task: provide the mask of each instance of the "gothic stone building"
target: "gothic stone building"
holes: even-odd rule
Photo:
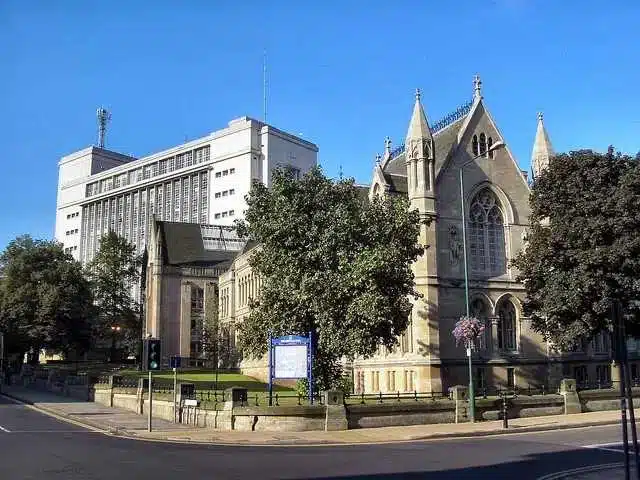
[[[422,221],[418,242],[429,247],[413,266],[417,290],[423,295],[414,303],[409,326],[394,351],[380,350],[374,358],[356,360],[353,365],[355,390],[359,392],[397,391],[446,392],[449,386],[468,383],[468,368],[465,347],[456,346],[452,331],[457,320],[466,312],[464,271],[463,226],[465,221],[468,274],[468,297],[470,314],[481,319],[485,325],[484,335],[478,340],[473,356],[474,374],[477,386],[539,386],[555,382],[563,375],[572,375],[570,354],[557,357],[523,314],[524,287],[516,279],[518,273],[509,262],[523,248],[530,214],[529,197],[530,189],[526,172],[520,169],[483,99],[480,78],[475,78],[473,100],[439,123],[429,125],[418,90],[405,142],[398,148],[391,150],[389,139],[385,143],[385,155],[376,162],[369,195],[400,195],[408,198],[412,208],[419,210]],[[532,158],[533,176],[547,166],[553,151],[540,114]],[[608,349],[599,343],[602,365],[592,365],[600,376],[608,376]],[[573,360],[579,361],[580,374],[588,375],[586,361],[593,363],[593,355],[585,350],[574,356]]]

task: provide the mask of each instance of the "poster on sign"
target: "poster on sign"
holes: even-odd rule
[[[307,345],[274,345],[274,378],[281,379],[293,379],[306,378],[308,374],[307,361]]]

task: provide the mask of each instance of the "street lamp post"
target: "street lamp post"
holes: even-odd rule
[[[111,325],[112,337],[111,347],[110,360],[112,364],[114,361],[116,349],[116,334],[120,332],[121,328],[119,325]]]
[[[466,220],[464,194],[464,179],[463,174],[464,168],[478,159],[478,158],[488,156],[490,151],[491,152],[505,145],[502,141],[498,141],[487,150],[475,156],[461,165],[459,169],[460,194],[462,223],[463,251],[464,273],[465,301],[465,308],[466,316],[470,317],[469,290],[468,267],[467,255],[466,234]],[[470,341],[467,346],[468,365],[469,373],[469,414],[471,422],[475,422],[475,397],[472,362],[472,351],[473,343]]]

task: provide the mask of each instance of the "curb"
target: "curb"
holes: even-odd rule
[[[566,425],[559,424],[542,426],[512,427],[506,430],[473,431],[469,432],[446,432],[412,436],[395,440],[344,441],[326,440],[315,440],[307,441],[300,439],[289,439],[278,442],[271,442],[258,443],[249,441],[244,442],[196,440],[171,437],[171,433],[167,432],[167,437],[147,437],[144,432],[137,434],[115,426],[83,419],[77,419],[72,415],[34,404],[34,402],[0,390],[0,394],[12,399],[28,405],[32,408],[46,414],[81,426],[85,426],[105,434],[133,440],[170,443],[229,446],[264,447],[301,446],[335,446],[406,443],[412,442],[445,439],[483,437],[575,429],[619,424],[619,420],[606,420],[586,422],[578,424]]]
[[[164,438],[158,437],[146,437],[144,431],[141,435],[133,434],[122,435],[127,438],[146,441],[187,444],[247,447],[277,447],[290,446],[305,447],[340,446],[383,444],[397,444],[431,440],[482,437],[519,434],[585,428],[600,426],[616,425],[620,422],[607,420],[589,422],[571,425],[558,425],[542,427],[523,427],[517,430],[499,430],[476,432],[454,433],[437,433],[429,435],[414,436],[397,440],[365,441],[334,441],[330,440],[320,441],[306,441],[299,439],[286,439],[277,443],[272,441],[267,443],[240,442],[197,440],[193,440],[189,438],[178,438],[168,435]]]
[[[569,425],[564,425],[560,424],[556,425],[540,426],[514,427],[507,429],[458,433],[437,433],[420,436],[416,436],[410,437],[410,440],[423,440],[443,438],[458,438],[479,437],[505,435],[551,431],[558,430],[565,430],[598,426],[618,425],[621,421],[617,420],[601,420]]]

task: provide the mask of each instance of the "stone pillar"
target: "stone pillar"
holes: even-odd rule
[[[499,352],[498,333],[498,327],[499,317],[495,316],[489,318],[490,323],[491,327],[490,338],[490,349],[493,354],[497,354]]]
[[[560,386],[560,395],[564,396],[565,410],[564,414],[582,413],[582,408],[579,397],[576,390],[576,379],[568,379],[564,378],[566,379],[562,379]]]
[[[620,365],[614,360],[612,360],[611,365],[611,371],[610,373],[611,377],[612,387],[619,390],[620,386],[620,377],[621,379]]]
[[[247,406],[248,402],[248,389],[241,387],[231,387],[224,391],[225,400],[224,405],[224,410],[230,412],[231,424],[231,430],[235,430],[235,420],[233,414],[233,410],[238,407],[242,407]]]
[[[457,385],[449,388],[451,397],[455,402],[455,423],[467,422],[469,421],[468,406],[469,394],[467,386]]]
[[[191,284],[187,283],[183,283],[181,287],[180,314],[180,323],[178,345],[180,357],[190,357],[191,339]]]
[[[325,431],[339,431],[348,429],[348,424],[345,405],[344,407],[344,392],[337,390],[322,391],[323,400],[325,405]]]

